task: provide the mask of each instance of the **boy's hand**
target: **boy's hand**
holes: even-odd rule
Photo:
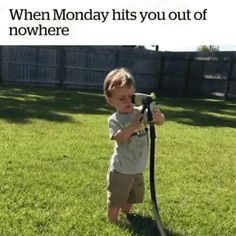
[[[152,118],[153,118],[152,122],[158,125],[162,125],[165,121],[165,115],[164,117],[163,113],[161,113],[160,109],[157,108],[153,113]]]
[[[140,113],[142,112],[139,112],[137,113],[135,118],[131,124],[132,127],[135,133],[136,130],[139,130],[140,126],[141,127],[143,116],[144,115]]]

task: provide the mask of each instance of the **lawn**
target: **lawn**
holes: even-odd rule
[[[113,111],[106,103],[102,94],[82,91],[34,88],[0,88],[0,235],[6,236],[17,235],[84,235],[93,236],[102,235],[113,236],[130,235],[145,236],[158,235],[152,216],[149,189],[149,179],[148,166],[145,173],[146,187],[145,202],[134,207],[136,215],[129,219],[123,218],[123,226],[114,226],[106,221],[106,174],[113,146],[113,142],[108,139],[107,118]],[[236,235],[236,102],[202,98],[190,98],[174,96],[160,96],[158,101],[161,109],[165,113],[167,120],[164,126],[155,128],[158,134],[156,142],[156,190],[162,222],[169,236],[232,236]]]

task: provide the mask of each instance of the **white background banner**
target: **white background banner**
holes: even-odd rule
[[[218,1],[210,0],[145,0],[134,0],[130,1],[124,0],[106,0],[94,1],[90,0],[64,1],[49,1],[3,0],[0,4],[0,45],[150,45],[173,44],[177,45],[192,44],[210,44],[214,45],[223,44],[236,44],[236,31],[234,26],[236,19],[235,9],[233,0]]]

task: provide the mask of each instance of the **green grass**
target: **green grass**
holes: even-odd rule
[[[113,144],[108,138],[107,119],[112,110],[106,103],[103,95],[97,93],[50,89],[28,88],[0,88],[0,235],[86,235],[90,236],[105,235],[138,235],[158,235],[152,217],[148,179],[148,166],[145,173],[146,187],[145,202],[135,207],[136,216],[129,220],[124,219],[124,226],[115,226],[106,222],[106,175]],[[160,107],[166,115],[167,121],[164,126],[156,128],[158,135],[156,151],[156,188],[161,218],[168,235],[175,236],[236,235],[236,129],[236,102],[226,102],[221,100],[197,98],[183,98],[171,96],[159,98]]]

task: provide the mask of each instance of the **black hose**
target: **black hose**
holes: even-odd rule
[[[166,234],[162,225],[158,208],[156,196],[155,187],[155,139],[156,137],[154,124],[151,122],[149,123],[150,131],[150,191],[152,203],[154,218],[155,216],[155,221],[157,225],[158,230],[161,236],[166,236]]]

